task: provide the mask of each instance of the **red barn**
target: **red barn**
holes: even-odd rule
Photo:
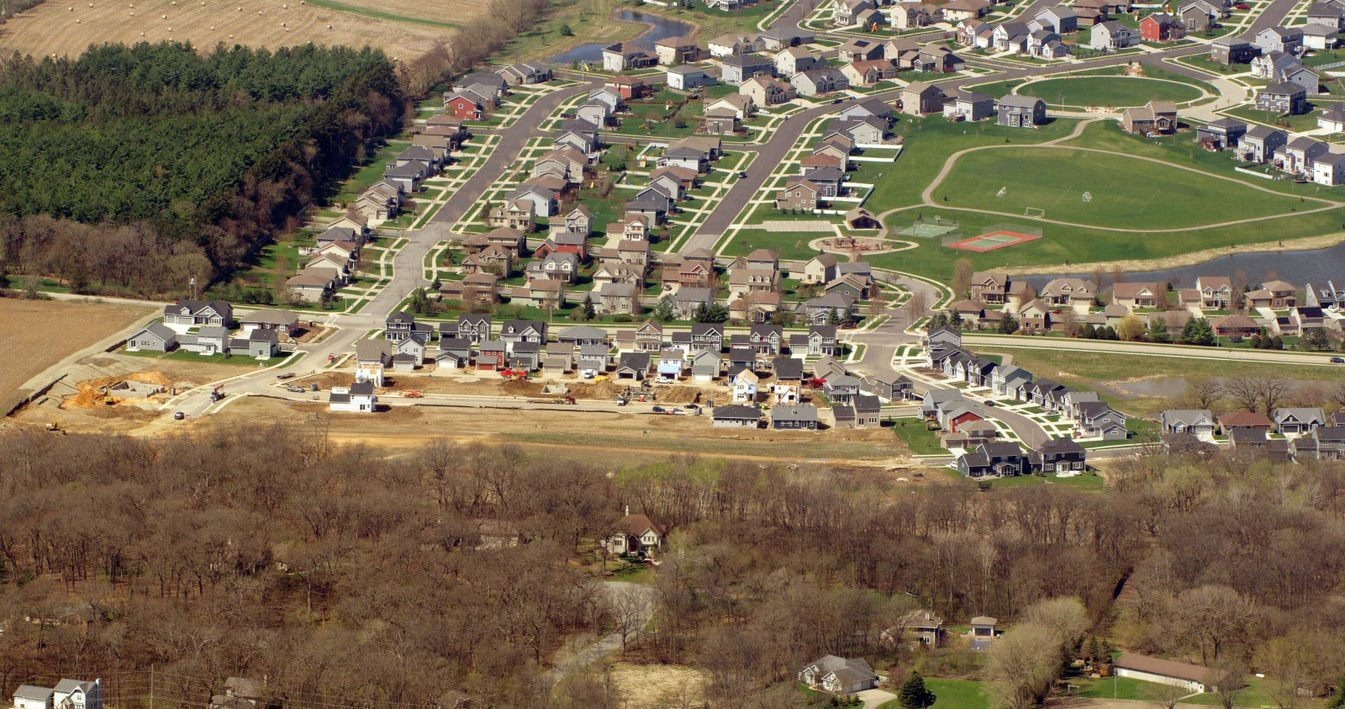
[[[482,102],[465,95],[460,94],[451,97],[445,101],[445,111],[455,118],[463,120],[471,119],[478,120],[485,118],[486,111]]]
[[[1162,13],[1155,13],[1144,18],[1140,23],[1140,29],[1142,40],[1150,42],[1165,42],[1180,39],[1185,33],[1183,24],[1178,18]]]

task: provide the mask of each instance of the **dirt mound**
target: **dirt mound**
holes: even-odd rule
[[[501,382],[499,387],[502,393],[507,395],[522,396],[538,396],[542,394],[544,387],[543,383],[527,380],[510,380]]]
[[[658,387],[654,390],[657,396],[657,401],[673,404],[683,404],[696,403],[703,395],[703,390],[696,387],[675,385],[667,387]]]
[[[106,389],[122,381],[132,381],[151,384],[163,387],[167,390],[173,386],[173,381],[164,373],[156,371],[144,371],[121,376],[105,377],[81,381],[77,385],[78,392],[66,397],[60,408],[79,408],[83,409],[104,407],[121,403],[127,399],[107,394]]]
[[[627,385],[623,383],[619,383],[609,380],[596,382],[579,382],[570,384],[569,389],[571,395],[578,399],[597,399],[601,400],[612,399],[626,391]]]
[[[333,372],[329,372],[303,378],[300,384],[306,388],[313,384],[317,384],[321,390],[328,390],[334,387],[350,387],[354,382],[354,375],[351,373]]]

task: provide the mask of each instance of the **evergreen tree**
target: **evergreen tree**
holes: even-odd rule
[[[1148,337],[1152,342],[1161,343],[1166,343],[1171,342],[1171,338],[1162,319],[1156,319],[1150,322],[1148,329]]]
[[[937,698],[935,694],[926,687],[921,673],[913,671],[901,686],[898,695],[898,701],[903,709],[925,709],[933,705]]]
[[[1196,318],[1187,322],[1181,336],[1183,342],[1203,346],[1213,346],[1216,342],[1216,337],[1208,320],[1204,318]]]

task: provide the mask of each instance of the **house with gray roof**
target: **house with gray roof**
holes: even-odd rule
[[[832,655],[827,655],[802,668],[797,674],[799,681],[812,688],[835,694],[852,694],[877,687],[878,677],[867,662],[861,658],[848,659]]]
[[[1290,435],[1297,435],[1306,433],[1326,425],[1326,417],[1322,409],[1318,407],[1283,407],[1275,409],[1271,417],[1277,429],[1281,434]]]
[[[1208,437],[1213,436],[1217,428],[1217,424],[1211,412],[1206,409],[1194,410],[1173,409],[1163,411],[1160,415],[1160,423],[1164,434],[1182,434]]]
[[[158,322],[153,322],[127,340],[126,350],[132,352],[148,351],[157,352],[169,352],[178,346],[177,333],[168,327]]]
[[[799,404],[791,406],[778,406],[771,410],[771,428],[778,430],[817,430],[820,425],[818,410],[813,404]]]
[[[1250,127],[1239,141],[1235,149],[1235,154],[1237,158],[1245,162],[1263,164],[1271,161],[1276,152],[1283,148],[1287,144],[1288,138],[1287,134],[1281,130],[1258,124]]]

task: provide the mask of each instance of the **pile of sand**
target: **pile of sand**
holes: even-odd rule
[[[502,393],[506,395],[535,397],[542,395],[544,385],[539,382],[528,380],[507,380],[501,382],[499,387]]]
[[[172,380],[162,372],[154,371],[132,373],[124,376],[105,377],[81,381],[77,385],[77,392],[65,398],[59,408],[95,408],[122,403],[125,399],[107,395],[105,389],[123,381],[132,381],[146,383],[164,387],[167,392],[173,385]]]
[[[654,389],[658,401],[673,404],[681,404],[698,403],[704,392],[700,388],[688,386],[675,385],[666,387],[658,387]]]
[[[569,387],[570,394],[577,399],[587,399],[610,400],[624,393],[628,385],[608,380],[604,381],[571,383]]]

